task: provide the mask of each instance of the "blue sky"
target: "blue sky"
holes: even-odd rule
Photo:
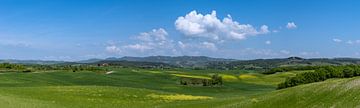
[[[358,25],[360,25],[360,2],[356,0],[257,0],[223,0],[219,1],[209,0],[103,0],[93,0],[89,1],[81,0],[0,0],[0,59],[31,59],[54,60],[80,60],[92,58],[100,58],[130,56],[140,56],[163,55],[175,56],[188,55],[201,55],[215,57],[242,59],[271,58],[298,56],[309,58],[318,57],[360,57],[360,33]]]

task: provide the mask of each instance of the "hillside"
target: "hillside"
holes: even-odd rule
[[[336,79],[328,80],[323,82],[308,84],[282,90],[275,91],[265,95],[252,97],[252,98],[245,101],[229,105],[226,106],[231,107],[243,107],[266,108],[286,108],[288,107],[301,108],[350,108],[359,107],[360,103],[359,98],[360,100],[360,76],[355,78],[343,79]]]
[[[5,60],[0,60],[0,63],[7,63],[22,64],[39,64],[43,65],[56,64],[65,63],[64,61],[60,61],[44,60],[24,60],[8,59],[3,59]]]
[[[273,91],[276,87],[266,81],[262,81],[263,77],[261,74],[257,74],[252,77],[238,77],[240,73],[245,75],[246,71],[238,72],[239,74],[235,74],[234,71],[223,71],[222,74],[224,76],[224,85],[221,87],[186,86],[179,85],[179,76],[196,77],[209,77],[209,74],[219,72],[215,70],[187,70],[147,70],[131,68],[122,68],[120,69],[114,69],[110,72],[103,73],[99,73],[84,71],[80,72],[58,71],[40,71],[27,73],[7,72],[0,73],[0,107],[11,108],[17,108],[21,107],[32,108],[61,108],[65,107],[88,108],[108,108],[115,107],[138,108],[144,108],[163,107],[167,108],[174,105],[185,105],[191,103],[214,101],[221,101],[230,97],[241,97],[243,98],[257,94]],[[276,75],[265,79],[282,78]],[[254,84],[252,80],[244,80],[248,78],[256,78]]]
[[[108,64],[110,66],[117,66],[130,67],[147,68],[173,68],[177,66],[169,64],[158,62],[154,62],[138,61],[133,61],[117,60],[102,60],[100,61],[95,62],[91,63],[87,63],[90,64],[96,65],[99,64]]]
[[[332,65],[343,65],[356,64],[360,64],[360,59],[354,58],[314,58],[308,59],[297,57],[290,57],[288,58],[266,59],[245,60],[240,60],[229,62],[220,62],[222,61],[214,62],[210,62],[207,66],[207,67],[215,69],[249,69],[251,70],[256,69],[261,70],[268,69],[276,67],[289,66],[313,66]]]
[[[150,62],[155,62],[164,63],[181,67],[202,67],[206,65],[210,62],[217,61],[227,62],[232,61],[236,61],[233,59],[215,58],[208,57],[204,56],[174,56],[176,57],[168,56],[157,56],[139,57],[134,57],[124,56],[126,57],[118,58],[108,58],[104,60],[116,60],[131,61]]]
[[[34,108],[46,108],[79,107],[90,108],[105,107],[150,108],[154,107],[169,108],[182,108],[186,107],[197,108],[211,107],[216,108],[265,108],[270,107],[277,108],[300,107],[298,108],[311,107],[355,107],[360,104],[357,100],[360,93],[360,77],[337,79],[329,79],[322,82],[301,85],[280,90],[276,90],[276,86],[280,83],[285,81],[285,78],[294,76],[297,74],[307,72],[311,70],[281,72],[267,75],[252,71],[244,70],[196,70],[177,68],[166,70],[156,69],[123,68],[103,67],[111,70],[103,72],[77,71],[56,70],[28,72],[24,73],[22,72],[2,71],[0,75],[0,107],[15,108],[21,107]],[[207,78],[216,73],[221,75],[225,85],[212,87],[195,85],[181,85],[178,79],[182,77],[195,78]]]

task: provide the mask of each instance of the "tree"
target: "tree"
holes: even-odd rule
[[[223,83],[222,77],[220,75],[216,74],[214,74],[213,76],[212,74],[211,80],[212,78],[213,85],[222,85]]]
[[[344,69],[343,68],[343,73],[345,78],[350,78],[354,76],[354,72],[353,68],[347,67]]]

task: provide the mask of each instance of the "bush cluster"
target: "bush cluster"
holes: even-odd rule
[[[26,68],[22,65],[18,64],[16,64],[4,63],[0,63],[0,69],[13,70],[22,70]]]
[[[4,63],[0,63],[0,70],[11,70],[20,71],[25,73],[35,71],[42,70],[40,71],[55,70],[63,70],[76,72],[77,71],[88,71],[99,72],[108,71],[107,68],[102,68],[97,66],[89,65],[48,65],[30,64],[20,64]]]
[[[213,76],[212,74],[211,79],[196,78],[188,77],[181,77],[180,80],[180,84],[183,85],[195,85],[210,86],[222,85],[223,83],[222,77],[220,75],[216,74],[214,75]]]
[[[317,69],[313,72],[305,72],[295,75],[297,76],[286,78],[285,82],[281,83],[278,85],[278,89],[281,89],[296,86],[298,85],[310,83],[323,81],[327,79],[334,78],[350,78],[356,76],[360,76],[360,66],[352,65],[349,65],[345,66],[324,66]]]
[[[273,74],[277,72],[283,72],[294,71],[309,70],[314,70],[319,68],[323,66],[288,66],[286,67],[279,67],[273,68],[267,71],[263,72],[263,74]]]

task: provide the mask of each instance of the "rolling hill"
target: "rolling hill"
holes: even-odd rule
[[[202,67],[206,66],[209,62],[220,61],[224,62],[235,61],[235,59],[214,58],[203,56],[174,56],[176,57],[168,56],[158,56],[140,57],[134,57],[124,56],[126,57],[118,58],[108,58],[104,60],[117,60],[130,61],[149,62],[153,62],[164,63],[181,67]]]
[[[237,103],[229,106],[230,107],[251,107],[258,108],[256,107],[267,108],[285,108],[289,107],[300,108],[352,108],[359,107],[360,103],[359,98],[360,100],[360,77],[344,79],[334,79],[316,83],[308,84],[282,90],[275,91],[265,95],[260,96],[256,96],[249,100]]]

